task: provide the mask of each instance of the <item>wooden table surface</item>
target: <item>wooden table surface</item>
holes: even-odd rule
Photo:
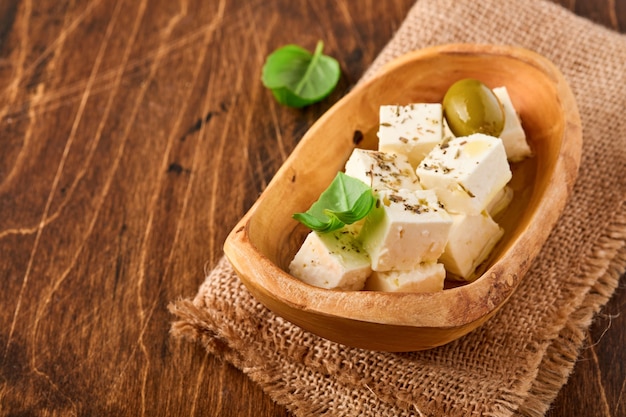
[[[310,125],[355,83],[401,23],[414,0],[365,1],[217,0],[146,1],[98,0],[0,0],[0,306],[0,416],[284,416],[288,414],[234,368],[206,354],[201,347],[169,337],[172,318],[166,305],[179,297],[191,297],[219,257],[226,234],[255,199]],[[556,400],[550,416],[625,416],[626,330],[624,276],[622,284],[594,324],[573,375]],[[344,72],[337,90],[324,102],[300,111],[277,106],[258,80],[266,54],[282,44],[295,43],[311,48],[319,38],[326,40],[326,51],[338,59]],[[565,7],[615,30],[626,32],[626,0],[559,0]]]

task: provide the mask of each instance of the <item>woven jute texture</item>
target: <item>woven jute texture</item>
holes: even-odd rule
[[[626,104],[626,38],[580,18],[551,3],[540,0],[419,0],[364,77],[370,77],[387,61],[407,51],[437,44],[460,42],[507,44],[529,48],[547,57],[563,72],[575,95],[583,124],[584,143],[580,172],[574,191],[555,229],[512,298],[489,322],[467,336],[437,349],[412,353],[382,353],[349,348],[319,338],[277,317],[253,299],[240,282],[224,258],[208,276],[193,300],[178,300],[169,307],[176,316],[171,333],[200,342],[206,349],[242,370],[274,399],[298,416],[543,416],[572,369],[594,316],[612,295],[626,266],[626,118],[622,117]]]

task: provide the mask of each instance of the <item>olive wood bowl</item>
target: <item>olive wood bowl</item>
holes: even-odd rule
[[[389,63],[374,77],[356,87],[323,115],[309,130],[253,206],[230,233],[225,243],[225,253],[242,281],[253,296],[278,315],[308,331],[338,343],[365,349],[387,351],[416,351],[443,345],[468,333],[489,319],[511,296],[549,235],[563,209],[576,178],[581,155],[582,131],[575,99],[563,76],[551,62],[536,53],[516,47],[468,44],[451,44],[415,51],[402,56]],[[515,193],[512,203],[496,220],[505,229],[505,234],[482,267],[479,278],[468,284],[447,283],[443,291],[432,293],[403,293],[327,290],[305,284],[288,273],[288,265],[309,230],[291,218],[293,213],[306,211],[343,167],[355,146],[376,149],[379,105],[388,104],[408,104],[412,102],[440,102],[448,87],[457,80],[468,77],[479,79],[492,88],[505,85],[520,116],[533,153],[532,157],[512,165],[513,178],[509,184]]]

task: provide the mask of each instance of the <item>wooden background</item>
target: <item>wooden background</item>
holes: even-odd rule
[[[251,204],[310,125],[355,83],[398,27],[415,0],[319,0],[313,1],[271,0],[85,0],[0,0],[0,416],[283,416],[287,414],[233,367],[205,354],[201,347],[169,338],[168,303],[180,296],[193,297],[207,270],[218,261],[226,234]],[[625,416],[626,331],[624,278],[622,284],[589,333],[586,346],[572,376],[554,404],[550,416]],[[301,111],[278,107],[258,79],[265,56],[284,43],[296,43],[311,49],[319,38],[326,41],[326,52],[338,58],[344,72],[339,87],[327,101]],[[626,33],[626,0],[558,0],[566,8],[616,30]]]

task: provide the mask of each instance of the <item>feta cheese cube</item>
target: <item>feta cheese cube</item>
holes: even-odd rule
[[[432,190],[421,190],[411,191],[402,189],[398,191],[383,190],[379,192],[379,198],[375,208],[368,215],[358,238],[363,242],[363,248],[369,253],[372,263],[372,269],[377,271],[402,270],[409,270],[417,268],[421,263],[436,261],[443,251],[445,247],[452,222],[452,218],[443,208]]]
[[[512,200],[514,195],[513,189],[509,186],[506,186],[501,189],[487,206],[485,210],[486,210],[489,215],[494,218],[506,209]]]
[[[379,112],[380,123],[378,133],[380,151],[406,155],[414,168],[418,165],[421,160],[443,139],[443,112],[441,103],[418,103],[405,106],[395,105],[389,105],[381,106]]]
[[[371,187],[376,192],[383,189],[389,189],[393,190],[406,189],[415,190],[422,189],[413,168],[405,155],[386,153],[377,151],[355,148],[345,166],[345,173],[362,181]]]
[[[506,87],[497,87],[492,90],[503,106],[505,113],[505,124],[500,137],[503,142],[508,159],[513,162],[519,161],[531,155],[531,150],[526,140],[526,136],[521,124],[519,117],[512,103]]]
[[[453,223],[445,250],[439,259],[449,273],[461,280],[471,280],[475,278],[474,273],[479,264],[485,260],[504,233],[503,229],[485,212],[477,215],[452,214]]]
[[[289,266],[289,270],[292,275],[306,283],[322,288],[348,290],[360,290],[364,287],[366,279],[371,274],[370,259],[356,238],[355,232],[348,228],[343,228],[333,232],[324,233],[310,232]]]
[[[480,214],[504,186],[508,183],[512,176],[502,141],[497,138],[482,134],[475,134],[468,136],[451,139],[434,148],[418,166],[416,172],[420,182],[424,188],[435,190],[439,199],[448,211],[458,213],[466,213],[471,215]]]
[[[434,262],[419,264],[416,268],[408,271],[373,271],[366,282],[365,289],[375,291],[398,292],[416,292],[421,293],[442,291],[444,286],[444,281],[446,276],[446,272],[443,264]]]

